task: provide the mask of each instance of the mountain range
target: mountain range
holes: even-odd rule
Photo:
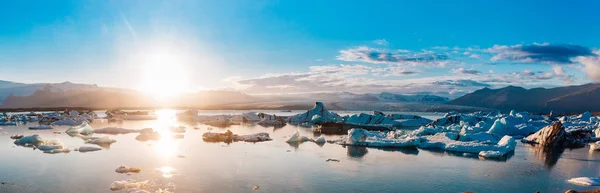
[[[589,83],[589,84],[551,88],[550,89],[542,88],[525,89],[525,88],[513,86],[497,89],[484,88],[450,101],[449,104],[457,105],[483,107],[504,110],[512,110],[538,112],[573,112],[596,111],[600,111],[600,83]]]
[[[136,90],[100,87],[94,84],[78,84],[69,82],[57,83],[41,83],[29,84],[6,81],[0,81],[0,108],[36,108],[77,107],[102,109],[111,108],[144,108],[167,107],[180,107],[202,109],[305,109],[313,106],[314,101],[322,101],[335,110],[368,110],[391,111],[436,111],[459,110],[465,111],[497,109],[507,111],[512,110],[538,112],[569,112],[600,111],[600,83],[593,83],[582,85],[551,88],[536,88],[530,89],[514,86],[496,89],[484,88],[452,100],[448,98],[434,95],[422,94],[399,94],[386,92],[357,94],[349,92],[339,92],[296,94],[264,95],[250,95],[235,91],[220,90],[204,91],[184,94],[166,101],[162,101]]]

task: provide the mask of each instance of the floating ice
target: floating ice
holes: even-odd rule
[[[400,138],[396,138],[389,136],[382,136],[375,133],[372,133],[363,129],[350,129],[347,138],[345,142],[342,142],[343,145],[366,146],[371,147],[415,147],[419,145],[420,141],[418,137],[408,136],[404,136]]]
[[[140,133],[135,139],[139,141],[147,141],[151,140],[156,141],[160,139],[161,137],[161,135],[157,132],[155,132],[151,129],[143,129]]]
[[[38,126],[33,126],[27,127],[31,130],[49,130],[53,129],[53,127],[49,125],[36,125]]]
[[[87,140],[86,139],[86,143],[90,144],[94,144],[98,145],[102,147],[110,146],[111,144],[116,142],[116,140],[112,139],[111,140],[108,136],[104,136],[104,137],[95,138],[91,138]]]
[[[324,136],[325,135],[322,135],[318,137],[315,141],[315,143],[319,144],[323,144],[327,142]]]
[[[568,182],[573,184],[585,186],[600,186],[600,178],[584,177],[579,177],[577,178],[572,178],[568,180]]]
[[[483,151],[479,152],[478,156],[488,158],[498,158],[503,156],[503,153],[499,151]]]
[[[139,133],[140,131],[138,130],[122,128],[114,127],[105,127],[107,128],[97,129],[93,131],[94,133],[103,134],[109,134],[113,135],[122,134],[135,133]]]
[[[62,141],[61,141],[58,139],[53,139],[49,140],[43,140],[37,148],[38,149],[42,151],[49,151],[59,149],[63,149],[65,146]]]
[[[94,131],[90,125],[86,122],[76,126],[73,126],[66,130],[66,133],[70,135],[75,135],[79,134],[84,135],[89,135],[94,133]]]
[[[122,165],[118,167],[115,171],[115,172],[120,173],[137,173],[141,172],[141,169],[139,168],[130,167]]]
[[[152,193],[148,191],[143,189],[133,188],[128,190],[127,189],[127,193]]]
[[[39,135],[35,134],[34,135],[28,136],[23,137],[14,141],[14,144],[19,145],[30,145],[37,146],[43,143],[44,141]]]
[[[50,154],[65,153],[69,153],[71,150],[68,148],[64,148],[60,149],[55,149],[44,151],[42,152]]]
[[[13,139],[20,139],[24,137],[23,135],[19,134],[14,134],[16,135],[11,135],[10,138]]]
[[[82,153],[88,152],[97,151],[101,150],[101,148],[95,147],[85,146],[81,146],[83,147],[76,148],[75,151],[78,151]]]
[[[81,120],[77,121],[73,119],[64,119],[66,120],[61,120],[53,122],[52,125],[56,125],[69,126],[75,126],[83,124],[84,122],[87,123],[86,121]]]
[[[226,143],[239,141],[252,142],[257,142],[268,141],[273,140],[269,137],[269,133],[259,133],[247,135],[240,135],[234,134],[230,131],[228,130],[227,132],[223,133],[214,133],[208,132],[203,134],[202,136],[204,141],[213,142],[228,142]]]
[[[590,145],[590,151],[600,151],[600,141],[596,141],[598,142],[592,143]]]
[[[121,181],[115,181],[111,184],[110,189],[110,190],[115,191],[121,190],[136,189],[141,189],[147,186],[148,182],[147,180],[145,181],[141,181],[137,182],[134,180],[125,180]]]
[[[330,122],[338,122],[342,121],[342,117],[335,113],[329,111],[325,109],[324,104],[321,102],[316,102],[314,108],[307,111],[307,112],[289,117],[287,121],[290,123],[296,123],[294,124],[302,123],[306,123],[311,121],[315,115],[317,115],[324,119],[325,121]]]
[[[308,141],[312,141],[312,139],[308,137],[305,136],[301,136],[297,130],[294,134],[289,137],[286,141],[288,143],[300,143]]]

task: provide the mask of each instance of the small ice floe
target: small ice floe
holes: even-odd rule
[[[121,181],[115,181],[111,184],[110,189],[110,190],[114,191],[123,190],[138,189],[142,189],[146,187],[148,183],[148,181],[138,181],[140,182],[133,180],[123,180]]]
[[[36,146],[37,148],[38,149],[45,152],[48,151],[60,149],[64,149],[65,147],[65,145],[58,139],[52,139],[50,140],[42,140],[44,141],[39,144],[41,145]]]
[[[99,134],[106,134],[115,135],[122,134],[135,133],[139,133],[140,131],[141,130],[128,129],[124,128],[112,127],[105,127],[107,128],[97,129],[92,132]]]
[[[90,125],[86,122],[76,126],[73,126],[66,130],[65,134],[66,133],[70,135],[90,135],[94,133],[94,131]]]
[[[31,145],[32,146],[37,146],[44,142],[44,141],[39,135],[35,134],[34,135],[26,136],[20,138],[14,141],[15,146],[16,145],[25,146]]]
[[[398,137],[382,135],[385,133],[379,132],[370,132],[363,129],[350,129],[347,138],[340,143],[343,145],[361,146],[374,147],[416,147],[420,141],[418,137],[408,136],[402,137]]]
[[[327,162],[340,162],[340,160],[338,159],[334,159],[330,158],[325,161]]]
[[[600,178],[584,177],[579,177],[577,178],[572,178],[568,180],[568,182],[573,184],[585,186],[600,186]]]
[[[16,135],[11,135],[10,138],[13,139],[20,139],[24,137],[23,135],[19,134],[14,134]]]
[[[315,141],[315,143],[319,144],[323,144],[327,142],[324,136],[325,135],[322,135],[318,137]]]
[[[273,140],[269,137],[269,133],[259,133],[247,135],[240,135],[234,134],[230,131],[229,130],[224,133],[212,133],[208,132],[203,134],[202,136],[204,141],[211,142],[227,142],[225,143],[241,141],[250,142],[257,142],[268,141]]]
[[[88,139],[85,143],[90,144],[94,144],[103,147],[109,147],[111,144],[116,142],[116,140],[112,139],[111,139],[107,136],[103,136],[105,137],[96,137]]]
[[[89,152],[102,150],[102,148],[87,146],[81,146],[83,147],[76,148],[75,151],[80,151],[78,152],[84,153]]]
[[[590,145],[590,151],[600,151],[600,141],[596,141],[598,142],[592,143]]]
[[[35,125],[37,126],[33,126],[27,127],[31,130],[49,130],[53,129],[53,127],[49,125]]]
[[[308,141],[314,141],[314,140],[310,138],[305,136],[301,136],[297,130],[294,134],[289,137],[286,141],[288,143],[300,143]]]
[[[253,189],[254,191],[259,190],[260,190],[260,187],[258,186],[254,186]]]
[[[139,135],[135,138],[136,140],[144,142],[147,141],[151,140],[156,141],[160,139],[161,137],[160,133],[153,131],[154,130],[150,128],[146,128],[141,130]]]
[[[498,158],[503,156],[502,152],[498,151],[483,151],[479,152],[478,156],[486,158]]]
[[[80,125],[88,122],[85,120],[80,120],[68,119],[64,119],[66,120],[61,120],[53,122],[52,125],[67,126],[75,126]]]
[[[43,152],[43,153],[52,154],[64,153],[68,153],[72,150],[68,148],[63,148],[61,149],[55,149],[44,151]]]
[[[115,172],[120,173],[137,173],[141,172],[141,169],[140,168],[130,167],[123,165],[119,166],[115,171]]]

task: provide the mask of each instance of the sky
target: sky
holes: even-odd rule
[[[182,1],[113,1],[109,0],[45,1],[26,1],[4,1],[0,7],[0,80],[28,83],[55,83],[67,81],[147,91],[190,92],[211,89],[235,90],[251,94],[273,94],[345,91],[359,93],[391,92],[398,93],[426,93],[455,96],[486,87],[498,88],[510,85],[528,87],[552,87],[600,82],[600,20],[595,13],[600,1],[517,1],[513,0],[495,1],[454,1],[436,0],[405,1],[397,0],[346,1],[320,0],[291,1],[259,0]]]

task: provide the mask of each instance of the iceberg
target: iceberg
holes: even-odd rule
[[[58,139],[53,139],[49,140],[42,140],[42,142],[36,148],[42,151],[48,151],[58,149],[63,149],[65,146],[63,142]]]
[[[141,172],[141,169],[139,168],[130,167],[122,165],[118,167],[115,171],[115,172],[120,173],[137,173]]]
[[[399,138],[393,138],[388,136],[384,136],[369,132],[363,129],[351,129],[348,133],[347,139],[344,141],[342,141],[342,145],[360,146],[373,147],[417,147],[420,143],[420,139],[417,137],[408,136],[404,136]]]
[[[301,136],[297,130],[294,134],[289,137],[286,141],[286,143],[300,143],[308,141],[314,141],[310,138],[305,136]]]
[[[83,123],[87,123],[86,121],[82,120],[66,119],[65,120],[61,120],[53,122],[52,125],[69,126],[73,126],[82,125]]]
[[[478,156],[488,158],[498,158],[503,156],[503,153],[499,151],[483,151],[479,152]]]
[[[140,181],[138,182],[134,180],[124,180],[122,181],[115,181],[111,184],[110,189],[110,190],[115,191],[121,190],[136,189],[141,189],[146,187],[148,183],[148,181]]]
[[[590,145],[590,151],[600,151],[600,141],[596,141],[598,142],[592,143]]]
[[[156,141],[160,139],[161,137],[160,133],[153,131],[153,129],[149,128],[145,129],[143,129],[141,130],[139,135],[135,138],[136,140],[144,142],[147,141],[151,140]]]
[[[66,133],[73,136],[74,135],[80,134],[81,135],[89,135],[94,133],[94,131],[90,125],[86,122],[83,122],[82,124],[75,126],[73,126],[66,130],[65,134]]]
[[[27,127],[31,130],[49,130],[53,129],[53,127],[49,125],[36,125],[38,126],[33,126]]]
[[[114,127],[104,127],[106,128],[98,129],[97,129],[92,132],[99,134],[106,134],[115,135],[122,134],[135,133],[139,133],[140,131],[138,130],[122,128]]]
[[[577,178],[572,178],[568,180],[568,182],[573,184],[585,186],[600,186],[600,178],[584,177],[579,177]]]
[[[315,141],[315,143],[319,144],[323,144],[327,142],[324,136],[325,135],[322,135],[318,137]]]
[[[329,111],[325,109],[324,104],[321,102],[316,102],[314,108],[307,111],[307,112],[289,117],[286,122],[297,124],[302,123],[306,123],[311,122],[311,121],[315,115],[321,116],[320,117],[324,120],[328,122],[338,122],[342,121],[342,117],[335,113]]]
[[[133,188],[132,189],[128,189],[127,192],[128,193],[152,193],[148,191],[143,189]]]
[[[247,135],[240,135],[234,134],[230,131],[228,130],[224,133],[214,133],[208,132],[203,134],[202,136],[204,141],[211,142],[224,142],[228,143],[240,141],[251,142],[257,142],[268,141],[273,140],[269,137],[269,133],[259,133]]]
[[[43,143],[44,141],[39,135],[35,134],[30,136],[25,136],[21,138],[14,141],[14,143],[15,145],[26,146],[28,145],[37,146]]]
[[[554,125],[547,126],[535,133],[528,136],[521,141],[525,143],[537,144],[545,148],[549,147],[552,148],[559,148],[574,145],[575,141],[569,139],[568,133],[566,132],[564,127],[560,121],[553,124]]]
[[[83,147],[76,148],[75,151],[80,151],[78,152],[84,153],[88,152],[97,151],[101,150],[101,148],[95,147],[85,146],[81,146]]]
[[[93,144],[98,145],[102,147],[109,147],[111,144],[116,142],[116,140],[112,139],[111,139],[107,136],[103,136],[105,137],[96,138],[98,137],[91,138],[87,140],[86,141],[85,143],[89,144]]]
[[[506,118],[497,119],[491,127],[488,132],[489,133],[495,134],[500,136],[509,135],[520,135],[522,134],[519,129],[518,130],[515,126],[522,123],[520,119],[512,117],[504,117]]]
[[[69,153],[71,150],[68,148],[64,148],[60,149],[55,149],[44,151],[42,152],[45,153],[51,154],[64,153]]]

